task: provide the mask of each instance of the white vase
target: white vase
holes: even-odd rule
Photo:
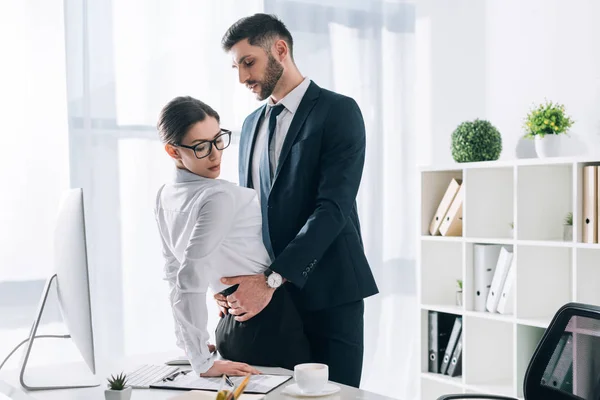
[[[106,389],[105,392],[105,399],[108,400],[128,400],[131,398],[132,388],[128,387],[122,390],[116,390]]]
[[[561,135],[555,134],[547,134],[542,137],[538,135],[535,136],[535,147],[537,155],[541,158],[554,157],[560,156],[561,152]]]

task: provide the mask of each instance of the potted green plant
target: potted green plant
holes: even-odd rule
[[[527,133],[525,137],[534,139],[536,152],[539,158],[559,156],[561,152],[560,140],[563,135],[567,134],[574,122],[570,117],[566,115],[564,105],[547,101],[541,104],[530,111],[526,117],[524,127]]]
[[[501,154],[502,148],[502,140],[499,132],[489,121],[477,119],[476,120],[463,122],[458,126],[452,134],[451,141],[452,158],[457,162],[472,162],[497,160]]]
[[[564,220],[563,229],[563,240],[566,241],[572,241],[573,239],[573,213],[569,212],[566,216]]]
[[[459,279],[456,280],[457,284],[456,301],[456,305],[458,306],[462,306],[463,302],[463,281]]]
[[[509,225],[510,227],[509,234],[511,238],[514,238],[514,224],[512,221]]]
[[[108,387],[105,391],[105,400],[129,400],[131,397],[132,388],[129,386],[127,386],[127,379],[126,374],[122,373],[115,376],[111,375],[111,377],[107,379],[108,383]]]

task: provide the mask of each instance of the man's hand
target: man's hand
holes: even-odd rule
[[[228,310],[229,306],[227,302],[227,298],[223,295],[219,293],[218,293],[214,295],[214,297],[219,307],[220,312],[218,317],[222,318],[226,315],[228,314]]]
[[[226,278],[222,278],[221,283],[228,285],[233,285],[238,284],[239,286],[235,292],[227,297],[227,304],[229,313],[236,316],[235,320],[241,322],[249,320],[259,313],[268,305],[272,298],[275,289],[269,287],[266,282],[266,278],[264,274],[258,274],[256,275],[242,276]]]

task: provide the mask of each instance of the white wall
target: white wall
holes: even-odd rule
[[[481,0],[420,0],[417,6],[417,130],[425,146],[420,157],[424,163],[452,162],[450,147],[451,133],[460,122],[478,117],[490,120],[501,132],[503,139],[502,159],[516,158],[516,145],[531,147],[531,141],[518,143],[523,135],[522,122],[530,108],[546,99],[563,103],[576,122],[571,131],[571,136],[565,144],[565,155],[587,152],[600,153],[600,25],[596,23],[600,14],[600,2],[595,0]]]

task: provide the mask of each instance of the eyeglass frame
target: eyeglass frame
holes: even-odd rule
[[[194,154],[197,159],[202,159],[208,157],[212,152],[213,146],[218,150],[223,150],[227,148],[231,143],[231,137],[232,131],[225,129],[221,129],[219,134],[214,139],[210,140],[204,140],[200,142],[193,146],[189,146],[181,144],[176,144],[175,146],[193,150]],[[208,153],[202,157],[198,157],[196,147],[207,143],[211,144]],[[217,148],[216,141],[224,135],[229,135],[229,142],[226,146],[221,149]]]

